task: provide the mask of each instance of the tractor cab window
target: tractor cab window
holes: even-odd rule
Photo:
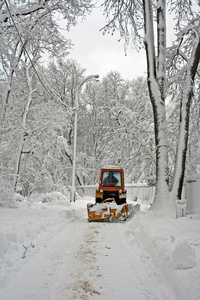
[[[108,186],[112,187],[116,186],[117,187],[121,186],[121,172],[115,171],[104,171],[102,175],[102,181],[101,185],[104,186]]]

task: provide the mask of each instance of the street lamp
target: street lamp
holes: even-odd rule
[[[75,96],[75,111],[74,128],[74,139],[73,156],[73,162],[72,175],[72,179],[71,196],[71,202],[74,201],[75,203],[75,178],[76,160],[76,151],[77,133],[77,112],[79,107],[78,102],[78,95],[83,85],[89,81],[98,80],[99,76],[100,75],[91,75],[89,76],[88,76],[81,82],[76,91]]]

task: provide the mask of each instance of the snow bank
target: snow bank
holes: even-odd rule
[[[4,234],[2,233],[0,233],[0,256],[1,258],[6,251],[7,249],[7,240]]]
[[[135,236],[142,249],[146,251],[147,255],[150,255],[154,262],[156,267],[160,269],[169,283],[173,286],[178,299],[200,299],[200,267],[199,263],[200,253],[200,223],[199,216],[188,216],[185,218],[173,219],[162,214],[149,211],[136,214],[131,220],[127,232],[129,239],[133,235]]]
[[[192,247],[188,241],[182,241],[178,242],[174,249],[172,253],[173,263],[174,261],[174,267],[177,269],[187,269],[192,268],[196,265],[197,261],[195,249],[193,248]]]

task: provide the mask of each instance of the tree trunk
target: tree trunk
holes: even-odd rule
[[[177,147],[176,154],[175,166],[171,196],[172,201],[177,199],[181,199],[182,195],[182,191],[184,182],[185,171],[187,151],[189,131],[190,109],[191,105],[192,93],[194,81],[198,66],[200,58],[200,39],[198,39],[197,45],[193,49],[190,60],[188,60],[188,64],[185,85],[184,83],[185,88],[185,92],[183,96],[180,111],[179,134]]]
[[[166,123],[165,100],[165,81],[166,71],[165,73],[166,65],[166,35],[165,12],[165,1],[159,1],[160,5],[157,10],[158,54],[158,62],[156,66],[156,58],[154,40],[153,15],[152,0],[143,0],[145,35],[144,41],[146,52],[147,62],[148,84],[150,99],[152,104],[154,117],[155,144],[156,148],[156,192],[153,207],[157,209],[169,209],[168,200],[169,200],[168,177],[168,163],[167,159],[168,155],[166,132]]]
[[[26,40],[22,46],[21,47],[19,41],[16,42],[15,51],[12,53],[13,61],[11,59],[10,64],[11,66],[14,65],[14,67],[11,67],[10,71],[10,75],[8,79],[8,86],[5,99],[5,104],[3,108],[3,110],[1,122],[1,128],[3,128],[3,124],[6,118],[6,114],[7,108],[9,104],[9,100],[12,87],[12,84],[13,78],[16,72],[16,69],[19,63],[23,53],[25,45],[26,45],[27,41]],[[18,55],[16,54],[19,53]]]
[[[154,120],[155,141],[156,153],[156,190],[154,202],[153,207],[168,210],[169,208],[169,199],[168,176],[168,146],[166,136],[166,130],[165,105],[161,101],[161,94],[159,94],[159,90],[157,88],[157,92],[158,98],[155,98],[156,92],[156,82],[153,83],[149,80],[148,82],[151,100],[153,108]],[[154,92],[152,92],[152,85],[154,89]]]
[[[21,132],[19,144],[16,161],[15,168],[15,173],[14,171],[15,176],[14,185],[14,191],[16,191],[17,185],[19,179],[20,169],[21,160],[23,151],[24,142],[25,140],[26,130],[27,116],[31,105],[32,99],[32,95],[33,91],[32,86],[32,75],[31,77],[29,73],[30,71],[30,67],[32,66],[28,65],[30,66],[26,66],[26,74],[28,86],[28,97],[24,112],[23,112],[21,124]]]

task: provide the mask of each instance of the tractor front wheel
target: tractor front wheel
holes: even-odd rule
[[[95,201],[95,203],[101,203],[102,202],[102,198],[96,198]]]

